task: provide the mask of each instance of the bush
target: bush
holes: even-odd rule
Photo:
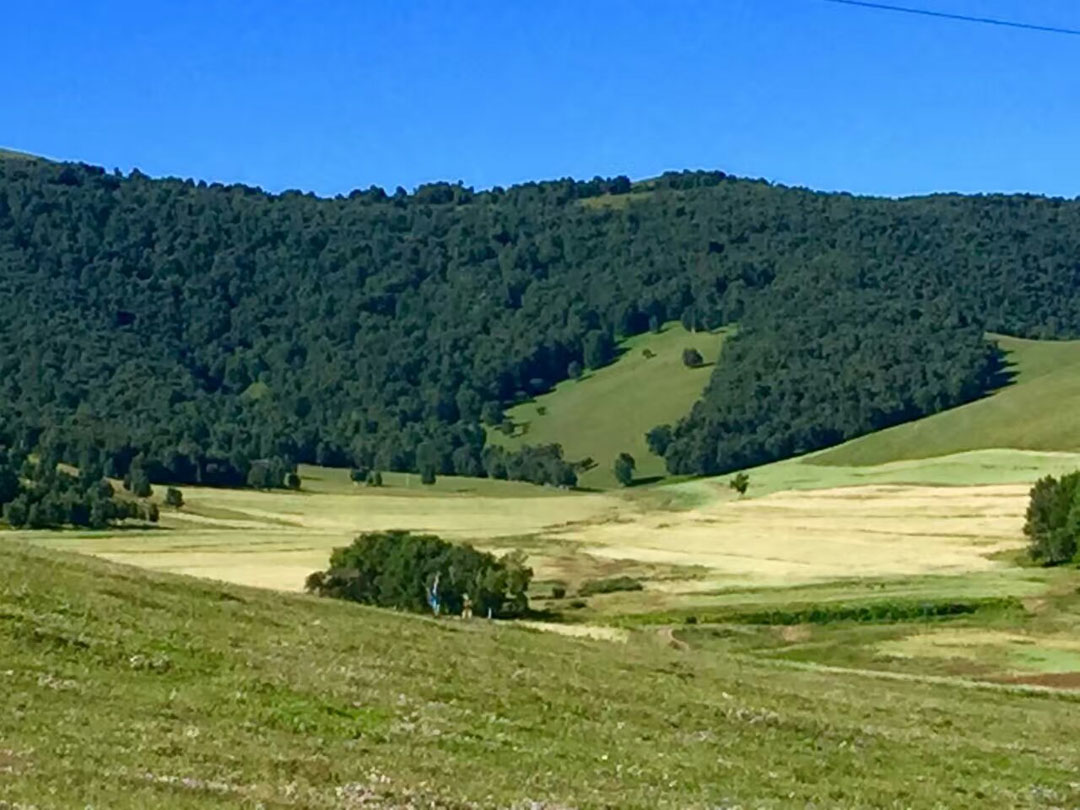
[[[740,472],[729,481],[729,487],[741,496],[746,494],[750,481],[749,476],[744,472]]]
[[[164,501],[166,505],[175,509],[180,509],[184,503],[182,492],[178,488],[169,487],[166,492]]]
[[[366,486],[373,487],[383,487],[383,479],[380,471],[376,470],[373,470],[368,473],[366,480]]]
[[[305,586],[308,591],[323,596],[349,600],[365,604],[421,612],[429,611],[428,596],[437,576],[441,611],[460,614],[466,593],[470,597],[474,611],[481,615],[514,616],[525,612],[528,607],[526,594],[532,575],[521,552],[513,552],[500,558],[465,545],[452,544],[433,535],[421,535],[399,530],[363,533],[349,546],[335,549],[331,555],[328,570],[315,572],[308,577]]]
[[[683,350],[682,356],[682,360],[685,366],[689,368],[696,368],[700,367],[704,364],[704,360],[701,354],[694,348],[687,348]]]
[[[613,465],[613,472],[616,479],[622,486],[628,486],[633,482],[634,474],[636,467],[636,460],[629,454],[622,451],[616,459]]]
[[[566,596],[567,590],[566,584],[562,582],[552,583],[551,592],[551,597],[554,599],[562,599]]]
[[[1080,473],[1071,473],[1057,479],[1049,475],[1037,481],[1031,490],[1024,531],[1030,542],[1028,551],[1032,559],[1047,566],[1058,565],[1072,561],[1076,557],[1080,532]]]
[[[626,576],[584,581],[578,592],[580,596],[588,596],[599,594],[626,591],[638,591],[643,590],[644,586],[639,580]]]

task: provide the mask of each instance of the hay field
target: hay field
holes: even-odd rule
[[[248,490],[184,489],[186,505],[178,512],[165,508],[159,529],[124,529],[107,532],[12,532],[40,545],[83,552],[149,568],[283,590],[298,590],[309,572],[324,566],[330,551],[364,530],[403,528],[432,532],[494,550],[526,549],[538,579],[566,579],[572,586],[587,578],[625,573],[646,580],[646,590],[637,595],[603,597],[595,603],[629,607],[698,603],[724,590],[799,585],[847,579],[996,573],[1009,567],[994,555],[1024,545],[1021,530],[1029,483],[1050,469],[1073,469],[1080,465],[1072,455],[987,451],[924,463],[905,462],[874,468],[835,468],[788,461],[751,471],[751,495],[738,499],[721,478],[615,493],[573,493],[492,481],[482,484],[440,479],[443,491],[400,486],[374,490],[350,485],[345,472],[305,468],[305,491],[264,493]]]

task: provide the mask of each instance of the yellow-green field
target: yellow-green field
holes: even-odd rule
[[[174,577],[6,542],[0,544],[0,803],[9,808],[321,808],[502,808],[506,810],[706,808],[1061,808],[1078,806],[1075,701],[1069,694],[1010,684],[983,684],[815,664],[711,645],[751,636],[741,628],[699,628],[698,634],[636,630],[618,635],[625,643],[542,634],[501,622],[438,620],[329,600]],[[764,628],[751,643],[800,647],[806,628]],[[895,629],[900,637],[914,633],[911,623]]]
[[[512,438],[497,430],[488,430],[489,441],[512,449],[527,444],[560,443],[571,461],[591,457],[598,466],[580,476],[581,487],[610,488],[617,485],[611,468],[619,452],[629,452],[637,462],[636,477],[645,480],[667,474],[663,460],[649,452],[644,433],[659,424],[672,423],[685,416],[704,391],[728,330],[690,333],[677,322],[666,324],[660,333],[639,335],[621,344],[622,356],[608,366],[586,374],[582,379],[561,382],[552,392],[512,408],[507,414],[516,426]],[[707,365],[693,369],[683,366],[682,351],[688,347],[697,348]]]
[[[1001,448],[1054,451],[1080,451],[1080,421],[1075,415],[1080,408],[1080,341],[1038,341],[995,335],[995,339],[1005,352],[1014,381],[986,398],[929,417],[871,434],[817,455],[815,462],[824,465],[875,465],[897,460],[926,458],[980,449]]]
[[[645,579],[644,592],[594,599],[621,612],[707,603],[719,591],[767,586],[772,588],[846,579],[996,573],[1008,567],[1000,555],[1023,546],[1021,530],[1029,485],[1042,474],[1080,468],[1080,456],[1014,451],[984,451],[924,462],[900,462],[873,468],[824,467],[795,459],[750,471],[751,485],[747,497],[737,497],[722,478],[612,492],[568,492],[506,482],[442,478],[434,488],[422,487],[413,476],[386,476],[390,486],[375,489],[352,485],[344,471],[302,467],[303,491],[293,492],[184,488],[185,506],[179,511],[163,508],[161,524],[153,529],[128,528],[104,532],[7,532],[48,547],[76,550],[154,569],[286,590],[300,589],[307,574],[325,564],[330,551],[364,530],[402,528],[431,532],[495,550],[525,548],[540,579],[564,579],[573,587],[584,579],[625,573]]]

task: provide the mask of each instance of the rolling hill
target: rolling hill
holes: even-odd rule
[[[579,483],[585,487],[609,488],[617,485],[611,468],[620,452],[629,452],[637,461],[636,476],[640,479],[654,479],[666,475],[665,461],[648,450],[644,434],[659,424],[672,423],[684,416],[701,396],[728,331],[689,333],[681,324],[672,321],[656,334],[650,332],[626,340],[615,363],[585,374],[581,379],[563,381],[552,391],[508,410],[507,417],[515,424],[515,433],[509,437],[500,430],[488,428],[488,442],[513,449],[529,444],[559,443],[573,454],[571,459],[593,458],[596,467],[579,475]],[[687,368],[681,360],[684,348],[696,348],[707,363],[699,368]]]
[[[933,807],[967,805],[1026,808],[1068,805],[1080,800],[1068,751],[1076,736],[1064,696],[997,687],[972,688],[916,677],[881,679],[855,673],[756,661],[743,655],[669,648],[641,630],[625,644],[569,639],[482,621],[432,620],[338,603],[150,573],[70,555],[2,542],[0,559],[0,800],[13,807],[185,808],[255,806],[270,808],[591,808],[857,806]]]
[[[219,183],[119,174],[83,164],[3,159],[0,172],[0,443],[120,478],[137,468],[156,484],[281,486],[296,463],[568,484],[567,460],[608,451],[615,440],[599,436],[628,409],[614,410],[577,435],[557,425],[556,412],[569,409],[572,369],[604,370],[616,345],[643,338],[656,324],[676,322],[697,333],[738,322],[707,382],[677,396],[682,412],[657,406],[674,430],[663,463],[675,475],[712,475],[800,455],[979,399],[1000,384],[999,353],[984,341],[987,331],[1058,340],[1078,337],[1080,291],[1073,282],[1080,248],[1080,203],[1028,196],[936,196],[896,200],[821,193],[707,172],[669,172],[636,189],[627,177],[540,181],[480,191],[459,184],[429,183],[410,191],[370,188],[332,199]],[[525,411],[531,436],[598,437],[592,448],[563,441],[566,459],[493,451],[482,423],[496,424],[508,407],[556,388],[551,421]],[[623,364],[579,385],[598,392]],[[644,453],[642,476],[658,468]],[[651,396],[635,409],[648,419]]]
[[[813,456],[809,461],[819,465],[868,466],[902,460],[927,458],[974,450],[999,448],[1067,452],[1080,450],[1080,421],[1076,416],[1080,403],[1080,341],[1039,341],[994,335],[994,339],[1003,350],[1013,379],[1010,384],[985,397],[965,405],[871,434]]]

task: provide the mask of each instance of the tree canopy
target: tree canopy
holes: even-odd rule
[[[1077,337],[1080,326],[1080,202],[1021,195],[937,196],[896,200],[819,193],[707,172],[670,173],[636,186],[624,178],[538,182],[480,192],[458,184],[436,183],[389,195],[377,187],[337,198],[118,173],[78,164],[0,161],[0,438],[21,449],[43,448],[69,464],[95,456],[110,475],[123,478],[140,456],[138,483],[287,486],[298,463],[445,474],[516,476],[545,483],[572,484],[575,448],[492,456],[481,422],[498,424],[504,408],[616,358],[619,340],[676,318],[692,330],[738,323],[702,399],[686,417],[657,435],[670,471],[681,473],[718,473],[814,449],[973,399],[1001,382],[1001,356],[983,335],[988,330],[1030,337]]]

